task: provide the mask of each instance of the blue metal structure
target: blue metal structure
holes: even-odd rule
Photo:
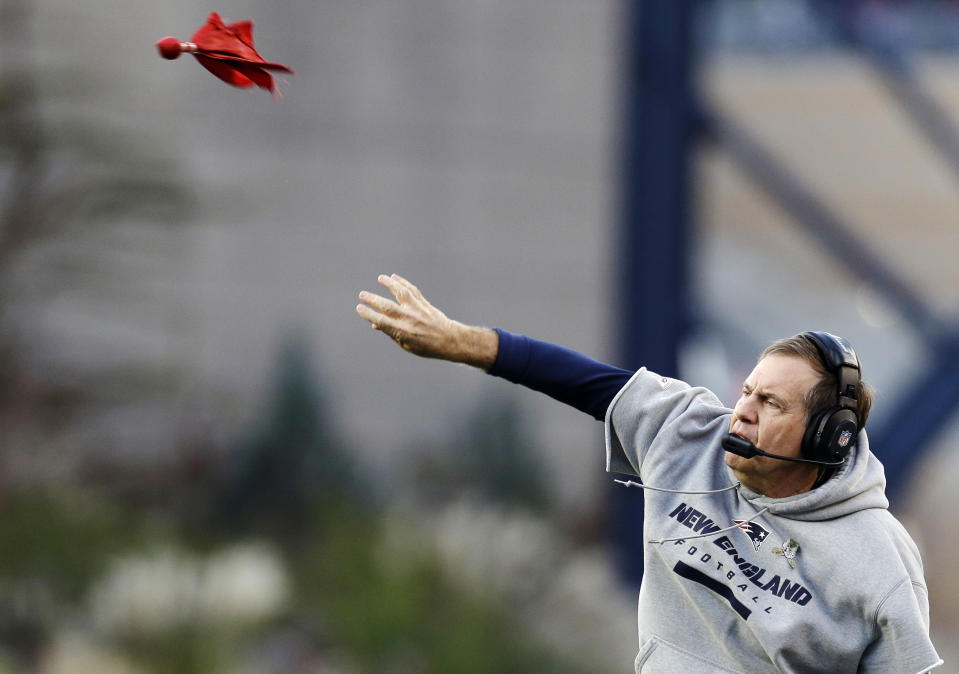
[[[694,3],[674,0],[648,0],[631,3],[628,27],[623,104],[620,262],[616,282],[623,311],[616,317],[621,366],[636,369],[644,365],[668,377],[677,375],[677,348],[689,327],[688,297],[689,176],[696,116],[691,81],[694,44],[692,32]],[[642,491],[615,487],[612,492],[612,518],[621,570],[626,581],[637,586],[642,576]]]

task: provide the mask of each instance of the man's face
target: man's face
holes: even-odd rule
[[[745,438],[764,451],[790,457],[799,457],[805,426],[806,411],[803,397],[819,380],[819,375],[807,361],[795,356],[773,353],[760,360],[744,382],[742,394],[735,406],[730,423],[730,432]],[[763,477],[800,465],[759,456],[748,459],[726,452],[725,463],[741,477]]]

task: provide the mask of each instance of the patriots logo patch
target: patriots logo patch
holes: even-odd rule
[[[758,523],[744,520],[734,520],[734,523],[747,534],[752,543],[754,550],[759,551],[760,547],[762,543],[770,533],[770,532],[763,527]]]

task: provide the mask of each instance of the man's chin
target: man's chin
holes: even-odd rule
[[[730,452],[726,452],[724,458],[724,463],[729,467],[734,469],[741,465],[743,461],[749,460],[745,457],[734,454]]]
[[[752,457],[748,458],[727,452],[724,457],[724,462],[727,467],[731,469],[737,480],[743,481],[747,476],[755,474],[757,467],[756,461],[761,457]]]

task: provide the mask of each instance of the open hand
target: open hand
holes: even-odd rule
[[[471,327],[452,320],[426,300],[418,288],[410,282],[397,274],[378,276],[378,282],[389,290],[395,299],[391,299],[364,290],[358,295],[361,302],[356,308],[357,313],[369,322],[373,328],[386,334],[405,350],[422,357],[435,358],[470,364],[487,369],[493,365],[498,347],[498,336],[491,329]]]

